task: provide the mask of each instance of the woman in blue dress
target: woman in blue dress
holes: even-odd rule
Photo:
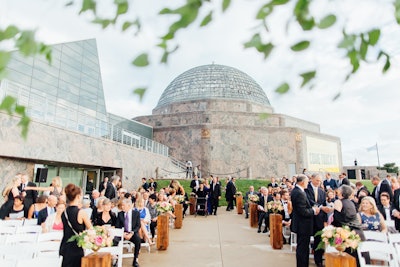
[[[136,207],[135,209],[139,211],[141,223],[141,227],[139,233],[140,238],[151,245],[155,243],[150,239],[149,235],[150,229],[149,227],[151,219],[150,213],[147,207],[144,206],[144,201],[140,194],[136,201]]]
[[[358,216],[358,218],[362,225],[362,230],[387,232],[387,229],[385,221],[383,216],[378,210],[375,201],[372,197],[368,196],[362,198],[360,205]]]

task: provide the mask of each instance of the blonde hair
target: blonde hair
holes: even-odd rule
[[[52,186],[55,187],[62,187],[62,181],[60,177],[58,176],[57,176],[53,178],[52,181]]]
[[[367,201],[372,205],[371,211],[370,209],[371,214],[376,214],[378,211],[376,204],[375,199],[369,196],[364,196],[366,197],[363,197],[360,204],[359,211],[363,212],[362,211],[362,202]]]
[[[10,182],[9,180],[9,182],[4,189],[2,193],[3,197],[8,197],[9,192],[11,191],[14,186],[18,186],[18,184],[16,184],[18,180],[21,181],[21,177],[18,175],[14,176]]]

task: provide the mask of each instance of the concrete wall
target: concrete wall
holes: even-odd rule
[[[4,183],[20,171],[30,171],[33,175],[33,167],[35,163],[48,164],[56,163],[60,165],[86,167],[108,167],[117,169],[122,168],[123,176],[129,178],[123,182],[128,188],[132,188],[140,183],[140,177],[154,177],[156,167],[159,167],[161,175],[163,170],[178,171],[168,157],[149,152],[108,140],[89,136],[33,121],[31,122],[27,139],[25,141],[20,135],[21,128],[17,126],[19,118],[13,117],[0,113],[0,173]]]

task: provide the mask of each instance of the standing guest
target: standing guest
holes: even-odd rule
[[[91,194],[94,189],[94,187],[93,178],[91,178],[87,177],[86,193],[86,194],[91,195]]]
[[[332,225],[336,227],[349,226],[350,229],[355,231],[360,237],[363,242],[365,238],[362,229],[361,224],[358,218],[356,207],[354,203],[351,199],[353,198],[354,193],[351,187],[347,185],[342,185],[338,190],[338,198],[334,204],[334,219]],[[357,251],[349,249],[344,250],[351,255],[356,258],[357,262],[357,266],[359,266],[359,261]]]
[[[56,197],[57,199],[64,195],[64,191],[62,185],[62,181],[60,177],[58,176],[57,176],[53,178],[50,186],[46,187],[35,187],[29,186],[25,187],[25,191],[30,190],[44,191],[48,191],[50,196],[51,195],[52,195]]]
[[[19,219],[21,220],[26,218],[27,217],[28,209],[24,206],[23,201],[24,200],[23,196],[19,195],[15,197],[14,198],[14,202],[7,214],[5,218],[6,220],[11,219]]]
[[[61,219],[62,217],[63,229],[63,236],[60,247],[60,254],[63,258],[62,267],[81,267],[81,260],[84,255],[84,250],[80,247],[78,247],[77,242],[67,242],[71,237],[78,234],[82,232],[86,229],[91,229],[92,225],[86,213],[82,210],[79,207],[82,201],[82,192],[81,188],[73,184],[68,184],[65,188],[65,194],[69,205],[63,213]]]
[[[400,231],[400,188],[396,190],[395,189],[393,200],[394,198],[393,205],[393,209],[394,207],[393,214],[392,212],[395,222],[395,227],[397,231]]]
[[[199,184],[200,182],[197,175],[195,175],[193,180],[192,180],[190,184],[190,188],[192,188],[192,192],[196,192],[199,188],[200,186]]]
[[[357,199],[357,200],[359,199],[359,195],[362,190],[363,190],[369,193],[366,195],[369,195],[370,194],[367,188],[366,187],[362,182],[358,181],[357,181],[355,185],[356,185],[356,189],[357,189],[355,196]]]
[[[234,208],[234,198],[236,193],[235,178],[233,177],[231,178],[230,178],[226,186],[226,192],[225,196],[226,200],[228,203],[226,210],[229,211],[233,210]]]
[[[30,181],[29,182],[29,177],[26,173],[22,173],[21,176],[21,184],[19,187],[19,189],[21,193],[24,198],[24,206],[29,208],[33,203],[35,203],[38,196],[38,192],[35,190],[27,190],[24,188],[29,187],[36,187],[36,184]]]
[[[296,185],[291,194],[291,198],[293,206],[291,229],[293,232],[297,234],[296,262],[297,267],[309,267],[309,250],[310,238],[313,234],[313,219],[314,215],[318,215],[320,210],[318,207],[312,207],[308,200],[305,192],[304,191],[308,184],[308,177],[302,174],[297,176],[297,180]]]
[[[149,180],[148,187],[150,188],[152,187],[156,193],[157,189],[157,182],[154,181],[154,178],[150,178]]]
[[[375,186],[372,192],[371,196],[375,199],[375,203],[378,205],[381,205],[380,200],[380,196],[383,192],[387,192],[389,194],[391,202],[393,199],[393,194],[391,186],[387,180],[385,179],[381,181],[381,179],[377,176],[373,176],[372,180],[372,184]]]
[[[47,207],[46,207],[39,211],[37,225],[41,225],[42,223],[46,221],[47,217],[51,214],[55,213],[55,208],[57,204],[58,200],[56,196],[52,195],[50,195],[47,199]]]
[[[211,213],[215,215],[217,215],[217,209],[219,204],[219,200],[221,197],[221,189],[216,177],[213,177],[210,186],[210,195],[211,209]]]
[[[137,261],[141,245],[141,241],[139,235],[139,230],[141,226],[140,215],[138,211],[132,209],[132,203],[130,199],[123,199],[121,206],[122,211],[118,215],[116,225],[117,228],[124,228],[124,240],[128,240],[134,243],[135,246],[133,262],[132,266],[139,267],[139,265]]]
[[[104,177],[103,181],[100,183],[99,187],[99,191],[103,196],[105,192],[105,190],[107,187],[109,180],[109,178],[108,177]]]
[[[247,220],[249,217],[249,201],[250,203],[249,197],[256,194],[256,192],[254,190],[254,186],[249,186],[249,191],[246,192],[244,197],[244,201],[245,217]]]
[[[208,192],[208,188],[206,188],[204,183],[202,182],[200,182],[200,186],[196,193],[197,198],[196,213],[200,215],[207,215],[204,213],[208,212],[207,210],[206,203]],[[199,211],[200,209],[200,213]]]
[[[391,176],[390,178],[390,182],[392,189],[393,192],[399,188],[400,188],[400,186],[399,181],[395,178],[397,177]]]
[[[117,184],[119,183],[120,177],[116,175],[115,175],[111,177],[111,182],[107,184],[107,186],[105,190],[104,196],[109,199],[112,199],[118,196],[117,191],[118,193]]]
[[[332,178],[330,173],[326,173],[325,176],[325,181],[324,179],[323,184],[325,191],[326,191],[330,189],[334,190],[338,188],[337,181],[333,179]]]
[[[41,195],[37,198],[36,203],[35,203],[31,205],[28,211],[28,219],[37,218],[38,218],[39,211],[47,207],[47,196],[43,195]]]
[[[45,222],[42,223],[42,226],[43,232],[58,231],[62,231],[64,227],[61,217],[66,208],[66,204],[63,200],[59,200],[56,206],[56,212],[48,216]]]
[[[84,210],[87,214],[90,219],[92,216],[93,210],[90,206],[91,202],[90,199],[86,198],[85,197],[82,201],[82,210]]]
[[[189,178],[187,177],[192,178],[192,162],[188,160],[187,162],[186,160],[186,179],[187,179]]]
[[[321,184],[322,180],[319,174],[312,174],[310,182],[305,190],[310,205],[316,207],[320,207],[320,211],[317,215],[313,216],[313,229],[314,241],[313,245],[314,255],[314,260],[317,267],[322,267],[322,265],[324,251],[325,250],[321,249],[316,250],[321,240],[321,235],[315,235],[318,231],[322,230],[327,222],[327,213],[334,210],[327,207],[326,202],[326,195],[325,191],[321,188]]]
[[[141,187],[145,190],[147,191],[149,186],[147,183],[147,179],[144,177],[143,176],[142,181]]]
[[[5,203],[1,206],[0,211],[0,219],[4,219],[8,214],[14,203],[14,198],[20,195],[20,193],[18,189],[18,187],[21,183],[21,178],[20,176],[16,176],[7,184],[2,193],[3,198],[5,199]]]
[[[269,214],[267,208],[267,203],[273,200],[272,196],[270,195],[269,194],[269,189],[265,187],[261,187],[261,192],[257,208],[259,213],[258,226],[258,231],[256,232],[260,233],[261,231],[262,222],[264,221],[265,225],[265,227],[263,231],[263,233],[267,233],[269,228]]]
[[[375,201],[372,197],[368,196],[366,196],[361,200],[361,204],[359,209],[358,218],[359,221],[363,230],[387,232],[387,230],[384,218],[377,208]]]

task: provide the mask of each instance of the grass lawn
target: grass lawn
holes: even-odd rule
[[[237,179],[236,182],[237,191],[241,191],[243,195],[249,190],[249,186],[253,185],[256,191],[257,191],[259,187],[263,186],[267,186],[270,181],[268,180],[246,179]],[[178,179],[178,180],[184,188],[188,195],[192,192],[190,185],[191,180],[189,179]],[[227,204],[226,200],[225,199],[225,190],[226,180],[222,180],[222,195],[220,201],[220,206],[226,206]],[[167,180],[162,179],[158,180],[157,179],[158,186],[158,190],[161,188],[168,187],[171,180],[165,179]],[[372,184],[370,180],[362,180],[361,182],[367,187],[370,192],[372,192],[374,186]],[[355,184],[357,180],[350,180],[351,182]]]

